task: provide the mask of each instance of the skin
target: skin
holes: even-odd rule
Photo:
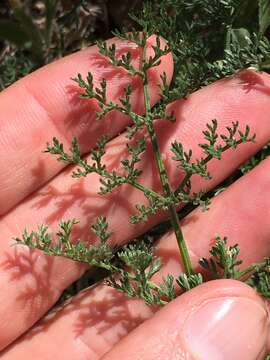
[[[67,146],[73,136],[78,137],[83,153],[87,154],[100,135],[109,131],[111,138],[105,160],[108,166],[117,167],[126,151],[125,135],[118,135],[130,121],[126,118],[113,113],[100,123],[93,117],[97,106],[95,102],[78,100],[79,89],[68,79],[79,72],[84,75],[91,70],[97,83],[104,76],[108,81],[108,95],[113,101],[120,97],[128,81],[132,80],[137,91],[132,100],[134,110],[143,112],[143,103],[138,78],[129,79],[124,70],[115,71],[98,56],[96,48],[92,47],[63,59],[41,69],[14,84],[0,94],[0,185],[0,235],[0,338],[1,360],[17,359],[120,359],[144,360],[157,359],[263,359],[269,348],[269,323],[268,306],[250,287],[237,281],[223,280],[208,282],[179,297],[162,309],[150,308],[139,300],[128,299],[112,289],[99,285],[84,291],[56,310],[43,317],[59,297],[62,291],[86,270],[85,266],[60,258],[49,258],[40,252],[21,247],[11,247],[14,237],[20,236],[24,228],[33,229],[39,224],[48,223],[54,231],[60,218],[80,218],[76,234],[91,242],[94,238],[89,232],[89,226],[99,214],[106,215],[113,233],[112,242],[122,244],[143,232],[166,217],[164,213],[154,216],[146,223],[134,226],[127,221],[135,203],[144,203],[143,194],[129,187],[123,187],[104,199],[96,195],[99,183],[98,177],[92,175],[82,180],[71,179],[70,172],[49,155],[41,153],[47,141],[56,136]],[[242,145],[236,152],[227,152],[221,162],[214,161],[208,166],[214,178],[206,183],[195,177],[192,183],[194,191],[204,188],[211,189],[266,143],[270,136],[270,76],[245,70],[229,79],[219,81],[193,94],[186,100],[180,100],[171,105],[177,117],[176,123],[170,124],[161,121],[156,124],[158,135],[171,183],[176,187],[181,175],[170,159],[169,145],[175,138],[187,148],[192,148],[195,158],[202,154],[196,144],[202,141],[201,132],[212,118],[218,119],[220,131],[233,120],[238,120],[242,129],[247,123],[257,135],[255,144]],[[270,201],[267,195],[270,189],[270,160],[266,160],[215,198],[208,212],[194,211],[183,222],[183,230],[195,268],[199,257],[208,255],[209,247],[217,234],[228,236],[230,244],[239,243],[244,267],[269,255],[270,226],[268,220],[270,213]],[[160,273],[154,278],[157,282],[169,272],[177,275],[182,270],[174,235],[170,232],[161,238],[156,248],[156,254],[162,257],[164,265]],[[164,70],[171,79],[173,68],[171,55],[166,55],[158,68],[152,69],[150,88],[152,105],[158,100],[158,78]],[[156,171],[151,149],[147,149],[141,164],[144,169],[143,182],[159,190]],[[140,55],[133,47],[132,52],[134,64],[138,63]],[[130,44],[118,42],[120,49],[130,49]]]

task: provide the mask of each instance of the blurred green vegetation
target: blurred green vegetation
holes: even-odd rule
[[[97,0],[92,1],[84,0],[79,0],[75,1],[69,0],[28,0],[24,1],[20,0],[3,0],[4,5],[0,5],[0,90],[4,88],[33,70],[56,59],[83,48],[90,45],[99,39],[105,39],[110,37],[111,30],[120,27],[124,24],[130,26],[131,22],[128,17],[128,11],[138,6],[141,1]]]

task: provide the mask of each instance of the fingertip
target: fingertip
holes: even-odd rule
[[[237,359],[241,358],[246,359],[260,359],[262,354],[266,354],[269,329],[269,317],[265,304],[255,291],[248,286],[237,281],[227,280],[211,282],[208,285],[199,287],[188,295],[188,297],[197,295],[199,303],[195,306],[189,305],[189,310],[180,334],[180,338],[185,349],[196,358],[203,359]]]
[[[164,359],[177,357],[205,360],[236,359],[261,359],[266,354],[269,329],[269,319],[267,309],[264,302],[260,298],[249,286],[234,280],[218,280],[203,284],[188,292],[178,298],[162,309],[128,336],[111,352],[103,359],[116,359],[124,353],[129,354],[126,358],[130,360],[137,360],[141,358],[151,360],[157,358]]]

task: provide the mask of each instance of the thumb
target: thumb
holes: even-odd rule
[[[198,359],[202,360],[237,359],[253,360],[258,359],[264,359],[268,349],[269,325],[269,316],[266,304],[255,292],[252,288],[240,282],[233,280],[216,280],[204,284],[184,294],[161,310],[152,318],[144,323],[124,339],[110,352],[103,358],[107,360],[119,359],[121,355],[127,360],[142,359],[146,360],[157,359]]]

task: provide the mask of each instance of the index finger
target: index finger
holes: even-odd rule
[[[142,113],[144,109],[140,78],[132,77],[122,68],[116,68],[111,65],[99,54],[96,45],[87,49],[68,56],[49,65],[29,75],[1,93],[0,98],[0,205],[0,215],[5,213],[21,200],[38,188],[59,172],[63,168],[63,164],[57,163],[49,156],[42,154],[46,144],[54,136],[58,137],[65,145],[69,145],[74,136],[78,138],[82,153],[88,152],[95,145],[96,141],[104,132],[112,138],[125,128],[131,119],[121,114],[112,112],[101,122],[95,121],[98,107],[96,100],[85,100],[79,99],[80,89],[69,79],[79,73],[85,76],[89,70],[93,75],[96,87],[104,77],[108,83],[107,95],[108,100],[117,101],[124,93],[124,88],[130,83],[134,89],[131,100],[135,112]],[[171,54],[164,56],[160,65],[149,70],[152,105],[159,99],[159,89],[158,85],[161,73],[166,72],[169,82],[171,78],[173,66]],[[133,67],[140,63],[141,51],[135,44],[111,38],[110,42],[116,43],[117,53],[120,55],[128,51],[132,54]],[[155,36],[148,39],[149,52],[151,52],[151,45],[155,43]]]

